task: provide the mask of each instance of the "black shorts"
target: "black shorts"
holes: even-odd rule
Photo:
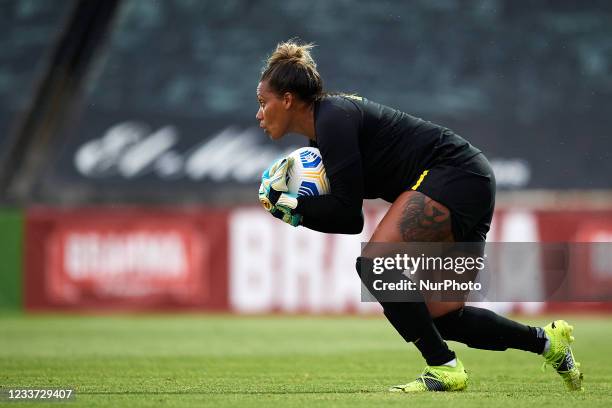
[[[496,186],[494,173],[484,154],[480,153],[459,166],[443,165],[437,165],[424,171],[410,188],[420,192],[446,206],[451,212],[452,231],[456,242],[484,242],[489,231],[494,209]]]

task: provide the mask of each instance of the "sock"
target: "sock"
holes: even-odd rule
[[[442,338],[433,324],[426,327],[420,338],[413,342],[429,366],[438,366],[443,365],[451,361],[456,359],[455,353],[449,349],[447,343]]]
[[[546,335],[543,329],[544,328],[537,328],[541,334],[545,337],[545,344],[543,350],[541,354],[544,355],[550,350],[550,346],[551,344],[549,339]]]
[[[388,320],[406,342],[414,342],[429,366],[441,365],[455,358],[454,352],[449,349],[435,326],[422,296],[416,299],[423,301],[400,302],[388,302],[378,297],[376,292],[371,292],[381,305]],[[375,275],[372,273],[373,259],[365,257],[358,257],[356,263],[356,269],[366,288],[372,287],[371,280]]]
[[[543,354],[546,343],[546,338],[543,329],[521,324],[501,316],[489,310],[470,306],[467,306],[433,320],[443,339],[461,342],[473,348],[501,351],[511,348],[533,352],[539,354]]]
[[[413,342],[429,366],[439,366],[455,358],[455,354],[448,346],[441,336],[434,324],[427,308],[425,304],[420,302],[409,302],[404,303],[392,302],[382,302],[384,313],[390,323],[407,342]]]
[[[456,367],[457,366],[457,362],[456,358],[455,358],[450,361],[442,365],[453,367]]]

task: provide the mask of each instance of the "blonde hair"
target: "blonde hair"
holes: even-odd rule
[[[267,81],[271,88],[279,95],[289,92],[296,94],[302,100],[309,103],[313,102],[321,96],[323,92],[323,85],[322,80],[317,70],[316,64],[311,55],[310,50],[316,45],[312,43],[300,43],[293,39],[279,43],[274,51],[267,61],[266,65],[263,70],[260,81]]]

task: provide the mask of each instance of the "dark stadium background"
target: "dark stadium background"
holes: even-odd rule
[[[88,2],[75,22],[74,2],[14,1],[1,1],[3,34],[0,76],[0,131],[4,203],[43,203],[67,205],[164,202],[172,204],[214,202],[219,193],[234,203],[253,203],[259,167],[243,177],[201,175],[197,168],[184,168],[192,152],[224,130],[256,145],[258,151],[279,152],[256,128],[254,91],[263,60],[277,42],[294,37],[319,44],[314,53],[328,89],[357,93],[452,128],[482,148],[495,163],[501,189],[609,189],[612,185],[609,103],[612,97],[610,26],[612,7],[608,2],[550,1],[335,2],[317,1],[307,4],[301,1],[156,1]],[[102,138],[112,127],[125,122],[140,122],[143,138],[164,127],[172,127],[177,139],[141,166],[136,174],[107,162],[85,170],[74,165],[79,150],[89,142]],[[296,138],[283,146],[303,143]]]

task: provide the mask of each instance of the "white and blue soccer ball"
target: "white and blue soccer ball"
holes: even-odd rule
[[[328,194],[330,191],[329,181],[326,174],[321,154],[318,148],[312,147],[303,147],[292,152],[288,157],[293,158],[293,165],[287,170],[287,184],[289,193],[297,194],[299,196],[315,196]]]

